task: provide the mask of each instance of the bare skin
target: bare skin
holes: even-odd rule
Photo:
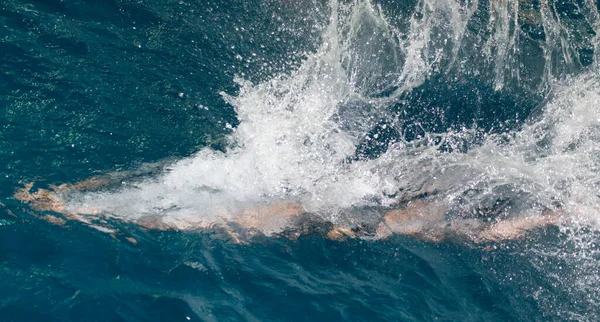
[[[374,239],[384,239],[396,234],[437,242],[443,240],[450,234],[464,237],[477,243],[515,239],[522,238],[529,230],[557,223],[557,218],[563,214],[559,211],[544,210],[541,214],[524,214],[515,218],[499,220],[491,224],[484,225],[480,220],[472,219],[446,220],[447,210],[442,201],[435,198],[423,198],[413,200],[397,208],[386,210],[375,232]],[[154,230],[200,230],[223,229],[236,242],[244,242],[231,227],[231,223],[247,231],[246,235],[250,237],[259,234],[270,236],[276,235],[288,228],[293,229],[295,221],[307,212],[300,203],[279,201],[275,203],[250,207],[234,214],[223,214],[217,217],[223,218],[222,222],[204,221],[200,216],[181,220],[156,216],[146,216],[129,221],[144,228]],[[31,193],[32,184],[27,184],[16,192],[14,197],[39,211],[47,211],[61,214],[67,219],[83,222],[101,231],[105,231],[114,235],[115,231],[96,225],[95,220],[110,216],[92,208],[67,209],[63,201],[58,198],[57,194],[75,190],[84,191],[97,189],[106,184],[106,180],[99,178],[92,178],[75,184],[68,184],[52,187],[52,190],[40,189]],[[332,225],[325,236],[331,239],[340,240],[360,237],[356,230],[346,226]],[[49,222],[64,225],[65,220],[53,215],[46,215]]]
[[[411,236],[416,236],[422,234],[429,225],[440,222],[444,219],[445,210],[442,204],[436,201],[427,202],[423,199],[418,199],[408,203],[404,208],[392,209],[384,216],[383,221],[379,226],[377,230],[377,234],[379,238],[384,238],[393,234],[399,234]]]
[[[64,213],[65,209],[64,204],[58,200],[53,196],[52,191],[44,189],[40,189],[32,194],[31,190],[33,183],[27,183],[24,188],[18,190],[14,195],[16,199],[21,201],[30,205],[35,209],[41,211],[51,211],[59,213]]]
[[[550,225],[556,225],[562,214],[562,210],[554,211],[546,209],[538,213],[533,212],[506,219],[497,219],[491,224],[486,225],[477,219],[465,219],[445,220],[446,211],[443,204],[438,201],[430,201],[416,200],[415,202],[411,202],[404,208],[391,210],[385,216],[377,231],[378,237],[384,238],[393,234],[398,234],[411,236],[421,239],[433,241],[442,241],[448,234],[465,237],[477,243],[519,239],[524,237],[528,231]]]
[[[245,209],[235,214],[223,213],[217,216],[223,222],[206,221],[200,216],[192,218],[179,219],[175,218],[165,218],[156,215],[143,217],[136,219],[126,220],[119,218],[120,220],[130,222],[150,230],[208,230],[222,228],[237,242],[241,242],[236,234],[226,223],[232,219],[235,224],[247,230],[250,235],[256,234],[273,235],[292,225],[292,219],[306,212],[298,202],[278,202],[273,204],[261,205]],[[33,184],[29,183],[15,192],[14,197],[38,211],[44,211],[58,213],[68,220],[75,220],[85,223],[98,230],[113,234],[114,230],[96,224],[96,220],[113,216],[102,213],[99,209],[82,207],[68,209],[64,202],[58,198],[58,194],[67,192],[71,190],[84,191],[94,190],[104,185],[107,181],[101,178],[92,178],[75,184],[65,184],[58,186],[52,186],[50,190],[42,189],[32,192]],[[40,218],[55,224],[64,225],[67,221],[54,215],[45,215]]]

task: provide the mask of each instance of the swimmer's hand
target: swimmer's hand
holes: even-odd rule
[[[59,213],[65,213],[66,210],[64,202],[56,198],[56,197],[52,191],[45,189],[39,189],[35,192],[31,192],[32,186],[33,188],[33,183],[26,183],[23,188],[16,191],[14,195],[14,198],[20,201],[29,205],[36,210],[41,211],[51,211]]]

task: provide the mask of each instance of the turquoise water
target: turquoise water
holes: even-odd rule
[[[593,1],[391,1],[112,1],[3,1],[0,7],[0,163],[5,165],[0,174],[0,321],[160,321],[321,320],[478,321],[597,320],[600,315],[600,295],[597,205],[600,86],[598,81],[600,4]],[[299,198],[325,215],[349,208],[393,204],[396,193],[438,173],[422,165],[424,159],[445,169],[468,164],[482,173],[444,182],[450,197],[458,193],[473,210],[495,186],[513,189],[498,197],[544,206],[558,200],[576,216],[557,225],[533,230],[522,239],[479,244],[459,239],[435,243],[402,236],[381,240],[332,241],[315,232],[293,240],[282,237],[258,237],[246,244],[235,244],[214,232],[148,231],[127,222],[126,218],[152,208],[186,210],[209,209],[208,201],[221,205],[287,197]],[[14,192],[30,181],[39,189],[117,171],[136,184],[73,200],[116,212],[109,225],[125,233],[114,238],[77,221],[57,226],[39,218],[50,213],[37,211],[13,198]],[[161,201],[147,193],[162,178],[177,181],[157,193]],[[162,176],[167,172],[188,174],[189,180]],[[127,242],[123,236],[135,237],[137,245]],[[528,199],[513,196],[526,191]]]

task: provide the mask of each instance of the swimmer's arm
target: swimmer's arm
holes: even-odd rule
[[[201,216],[179,219],[167,219],[157,216],[144,216],[133,221],[138,225],[153,230],[198,230],[215,228],[216,226],[234,223],[245,229],[251,229],[262,232],[268,235],[288,228],[293,218],[306,212],[299,202],[285,202],[281,201],[267,205],[253,207],[237,212],[216,214],[217,218],[222,219],[221,223],[205,222]],[[38,189],[35,193],[31,191],[33,184],[29,183],[15,192],[14,197],[38,211],[49,211],[62,214],[68,219],[73,219],[89,223],[85,217],[103,215],[98,209],[88,208],[69,209],[63,200],[59,198],[58,194],[72,190],[79,191],[99,188],[106,182],[99,177],[89,179],[73,184],[65,184],[47,189]]]
[[[33,183],[27,183],[24,187],[16,191],[14,195],[14,198],[24,203],[31,205],[35,209],[39,211],[51,211],[59,213],[63,213],[66,211],[64,203],[57,199],[53,192],[49,190],[45,189],[39,189],[35,192],[31,192],[31,188],[33,187]]]

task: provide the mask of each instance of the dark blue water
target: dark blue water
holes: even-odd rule
[[[281,240],[267,240],[249,245],[232,245],[203,234],[133,232],[141,244],[134,246],[81,227],[59,228],[31,220],[2,230],[2,316],[4,320],[149,320],[184,321],[186,317],[196,320],[376,320],[461,320],[470,321],[493,320],[539,320],[547,318],[539,305],[530,296],[537,286],[548,283],[538,271],[527,264],[519,245],[509,244],[497,251],[480,251],[450,244],[434,245],[398,237],[384,242],[335,242],[309,235],[297,241]],[[561,296],[559,288],[553,290],[553,301],[572,301]],[[555,233],[545,239],[557,238]]]
[[[293,71],[321,45],[331,9],[329,2],[301,0],[213,1],[152,1],[102,0],[29,1],[3,0],[0,6],[0,165],[0,203],[0,321],[282,321],[486,321],[595,320],[600,314],[594,293],[584,293],[574,286],[572,276],[595,276],[598,269],[587,260],[578,262],[576,242],[567,238],[568,232],[552,227],[533,231],[526,239],[479,245],[466,241],[429,242],[398,236],[382,241],[361,240],[331,241],[315,232],[295,239],[260,237],[247,244],[236,244],[212,232],[148,231],[127,223],[112,223],[137,240],[135,245],[118,236],[112,237],[75,221],[59,227],[39,218],[43,214],[12,198],[15,191],[28,181],[39,187],[77,181],[102,173],[137,169],[144,163],[165,163],[184,158],[205,147],[226,152],[230,133],[239,123],[235,110],[219,93],[238,94],[239,88],[233,78],[239,76],[256,84]],[[549,74],[541,63],[549,53],[543,44],[550,36],[539,14],[546,1],[522,1],[521,25],[510,27],[521,36],[517,51],[506,59],[503,88],[495,87],[492,62],[478,56],[490,34],[486,13],[495,1],[483,1],[465,28],[466,34],[455,63],[451,57],[457,44],[439,45],[441,58],[432,64],[431,75],[415,88],[392,99],[368,132],[371,139],[359,139],[353,159],[375,159],[397,140],[415,141],[427,133],[440,133],[463,128],[477,128],[482,138],[440,149],[465,152],[487,134],[516,131],[533,118],[552,95],[549,80],[573,77],[594,70],[594,30],[588,22],[583,1],[550,1],[554,16],[561,18],[577,54],[568,62],[553,58]],[[420,1],[374,1],[399,30],[405,30]],[[388,97],[401,85],[390,81],[397,73],[356,83],[356,91],[372,98]],[[597,261],[596,233],[591,230],[585,236],[590,243],[593,262]],[[551,255],[557,245],[573,257]],[[451,24],[437,26],[441,39]],[[383,46],[379,58],[389,54]]]

